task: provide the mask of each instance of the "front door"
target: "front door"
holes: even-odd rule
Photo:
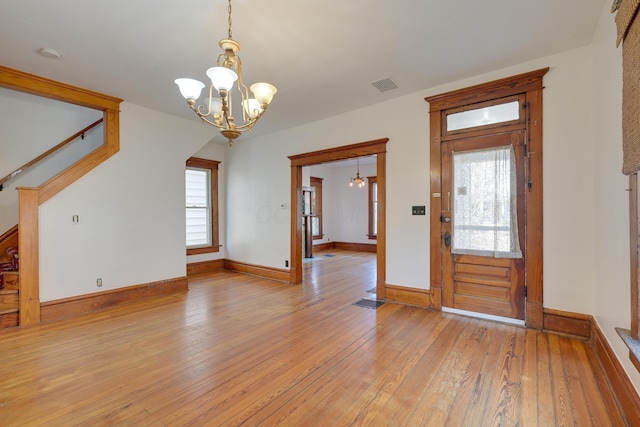
[[[508,132],[472,137],[453,138],[442,144],[441,173],[442,297],[442,305],[450,308],[524,320],[525,314],[525,231],[525,179],[524,130],[513,130]]]

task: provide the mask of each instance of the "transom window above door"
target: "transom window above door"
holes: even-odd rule
[[[525,115],[521,107],[525,101],[519,96],[511,96],[511,97],[474,104],[447,110],[443,115],[443,125],[444,134],[455,134],[463,132],[467,132],[500,126],[524,123],[525,119]]]

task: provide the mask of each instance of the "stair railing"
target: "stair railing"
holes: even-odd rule
[[[101,123],[105,120],[101,117],[100,119],[66,139],[60,143],[27,163],[4,177],[0,181],[0,191],[2,191],[5,183],[16,176],[23,172],[30,167],[52,154],[65,146],[79,137],[83,137],[84,140],[84,134]]]

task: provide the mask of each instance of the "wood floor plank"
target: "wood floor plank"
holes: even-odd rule
[[[559,425],[576,425],[575,422],[572,409],[573,403],[568,380],[563,362],[560,346],[560,337],[556,335],[549,335],[550,373],[552,384],[552,395],[554,400],[555,416]]]
[[[332,249],[304,265],[304,281],[299,286],[221,270],[189,278],[189,293],[140,301],[83,316],[25,329],[0,330],[0,426],[155,426],[178,425],[252,426],[351,425],[394,426],[547,426],[567,424],[603,426],[625,425],[604,375],[586,342],[488,321],[388,303],[375,310],[352,305],[376,285],[375,254]]]
[[[536,427],[540,425],[538,419],[538,385],[537,362],[537,338],[538,332],[531,330],[526,330],[525,346],[523,360],[522,392],[521,409],[522,414],[521,418],[523,427]]]

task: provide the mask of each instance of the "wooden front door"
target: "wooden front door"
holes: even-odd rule
[[[525,179],[524,130],[513,131],[481,136],[454,138],[442,144],[441,202],[442,305],[450,308],[524,320],[525,314],[525,198]]]

